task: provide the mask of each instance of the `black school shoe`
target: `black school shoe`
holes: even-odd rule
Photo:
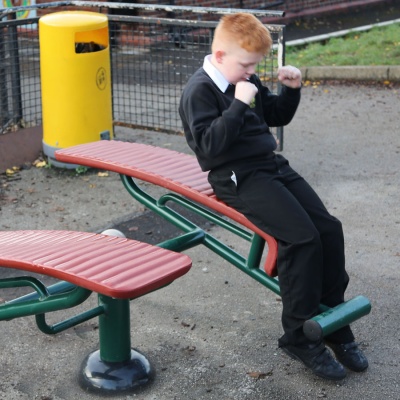
[[[367,358],[359,348],[357,344],[354,341],[346,344],[337,344],[326,342],[327,345],[332,349],[335,354],[337,359],[346,367],[351,370],[357,372],[361,372],[367,369],[369,364]]]
[[[334,359],[330,352],[323,343],[319,343],[315,344],[311,344],[299,346],[290,345],[290,344],[282,346],[281,349],[292,358],[302,362],[307,367],[316,375],[322,378],[330,380],[343,380],[346,376],[346,371],[340,363]]]

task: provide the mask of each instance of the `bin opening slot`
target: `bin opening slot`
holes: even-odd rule
[[[75,52],[78,53],[84,53],[95,52],[100,51],[105,49],[106,47],[92,41],[90,42],[76,42],[75,45]]]
[[[106,49],[108,46],[108,31],[107,27],[99,29],[89,31],[75,32],[75,53],[79,54],[84,53],[97,52]]]

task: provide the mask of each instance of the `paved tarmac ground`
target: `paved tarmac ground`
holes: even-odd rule
[[[325,202],[329,210],[343,222],[346,240],[347,269],[351,278],[347,298],[361,294],[370,298],[372,313],[353,324],[357,339],[371,362],[366,373],[349,373],[346,379],[338,383],[321,380],[310,373],[299,363],[290,359],[277,348],[277,340],[282,333],[280,323],[281,303],[277,296],[204,248],[197,248],[186,252],[193,258],[193,269],[167,288],[131,302],[132,344],[148,356],[156,371],[155,381],[142,393],[113,397],[121,399],[160,400],[259,400],[332,399],[399,400],[400,396],[399,378],[400,342],[398,305],[400,296],[400,244],[400,151],[399,88],[377,86],[316,84],[304,87],[302,101],[295,119],[285,130],[284,154],[295,168],[306,177]],[[117,175],[99,176],[94,172],[82,175],[50,169],[31,168],[17,173],[11,181],[2,177],[0,189],[0,229],[64,229],[98,231],[111,227],[123,227],[129,236],[142,240],[157,242],[168,230],[125,193]],[[54,336],[47,336],[36,329],[33,316],[0,323],[0,400],[21,400],[93,400],[101,397],[81,391],[76,379],[82,359],[98,346],[97,320],[93,320]],[[183,137],[154,132],[134,131],[118,128],[118,138],[165,146],[182,151],[188,151]],[[64,311],[48,317],[50,323],[60,320],[72,311]],[[0,296],[6,300],[21,292],[17,290],[1,291]],[[227,233],[219,228],[209,227],[219,237],[228,237]],[[232,238],[232,246],[240,251],[242,243]],[[10,276],[12,271],[2,270],[0,276]],[[97,299],[93,295],[88,303],[94,305]]]

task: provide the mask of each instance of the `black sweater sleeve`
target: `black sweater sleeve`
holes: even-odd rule
[[[268,88],[263,86],[257,77],[253,75],[254,82],[258,88],[261,102],[262,103],[264,120],[270,128],[271,127],[284,126],[290,123],[295,114],[300,101],[301,93],[301,89],[294,89],[284,86],[283,86],[279,95],[271,93]]]

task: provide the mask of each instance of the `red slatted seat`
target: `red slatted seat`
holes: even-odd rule
[[[275,239],[258,228],[243,215],[217,199],[207,179],[207,173],[201,170],[195,157],[168,149],[143,144],[118,141],[97,141],[56,151],[56,157],[58,161],[112,171],[155,184],[182,195],[230,218],[264,238],[269,246],[264,268],[267,274],[271,276],[276,276],[277,243]]]
[[[191,266],[191,259],[185,255],[133,240],[99,234],[68,231],[42,231],[0,231],[0,266],[28,271],[53,277],[110,297],[125,299],[132,299],[162,287],[188,272]]]

